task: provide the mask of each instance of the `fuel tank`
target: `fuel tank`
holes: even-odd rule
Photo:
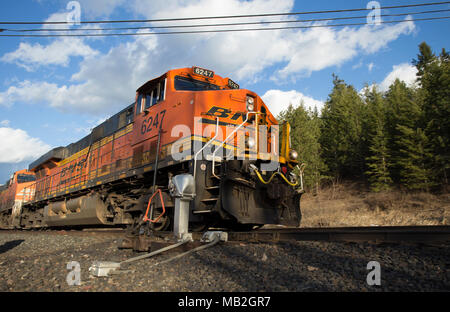
[[[107,207],[98,194],[93,194],[79,197],[68,200],[49,203],[44,209],[44,220],[47,226],[87,225],[94,225],[111,224],[107,220]]]

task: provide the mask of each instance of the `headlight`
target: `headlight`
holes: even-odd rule
[[[252,137],[247,137],[246,140],[246,144],[249,149],[253,149],[255,146],[255,139]]]
[[[254,98],[249,96],[247,96],[247,111],[254,111]]]
[[[293,183],[298,180],[296,179],[298,178],[296,174],[294,172],[290,172],[289,177],[290,181]]]
[[[294,160],[296,160],[298,158],[298,154],[295,150],[291,149],[289,152],[289,159]]]

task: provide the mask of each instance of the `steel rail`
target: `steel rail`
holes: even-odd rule
[[[450,226],[375,226],[371,227],[345,227],[323,228],[293,228],[271,229],[266,229],[249,232],[228,232],[229,241],[269,242],[288,241],[296,240],[297,241],[331,241],[354,242],[365,242],[369,241],[382,242],[400,242],[404,241],[415,242],[439,242],[446,241],[450,242]]]
[[[360,227],[343,227],[321,228],[284,228],[260,229],[243,232],[228,231],[224,229],[219,229],[228,232],[228,242],[252,242],[257,243],[272,242],[295,241],[330,241],[353,242],[390,242],[394,243],[403,242],[450,242],[450,226],[444,225],[437,226],[382,226]],[[95,229],[73,230],[50,230],[48,229],[39,231],[29,230],[8,230],[0,230],[0,234],[15,234],[20,233],[27,234],[34,234],[38,233],[60,235],[88,235],[92,234],[107,235],[127,235],[126,230],[116,229]],[[157,238],[169,238],[173,236],[173,232],[164,231],[154,233],[154,237],[145,237],[144,239],[149,242]],[[199,240],[202,236],[203,232],[193,232],[193,240]]]

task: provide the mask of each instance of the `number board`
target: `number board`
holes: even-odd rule
[[[214,72],[209,70],[198,67],[193,67],[193,73],[195,74],[209,78],[213,78],[214,76]]]
[[[240,88],[239,85],[230,79],[228,79],[228,87],[232,89],[238,89]]]

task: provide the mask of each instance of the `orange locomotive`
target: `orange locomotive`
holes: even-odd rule
[[[5,225],[20,226],[20,220],[21,209],[25,196],[25,192],[31,192],[31,188],[25,189],[28,187],[36,180],[34,173],[27,170],[21,170],[14,173],[4,186],[0,186],[0,226]],[[27,194],[28,198],[31,194]]]
[[[29,170],[35,174],[36,182],[25,188],[19,226],[27,228],[51,226],[96,225],[120,225],[141,226],[145,219],[154,230],[165,230],[172,226],[175,202],[170,186],[175,175],[192,174],[195,190],[189,208],[189,223],[191,227],[200,228],[211,225],[221,226],[246,227],[264,224],[279,224],[300,226],[301,171],[296,160],[298,154],[289,148],[289,124],[283,124],[281,150],[278,152],[278,123],[259,96],[253,92],[243,89],[229,78],[223,78],[206,69],[193,67],[167,71],[163,75],[144,84],[137,90],[135,102],[93,129],[91,133],[79,141],[64,147],[55,148],[30,164]],[[300,177],[292,172],[295,167],[299,167]],[[159,195],[153,196],[157,190]]]

